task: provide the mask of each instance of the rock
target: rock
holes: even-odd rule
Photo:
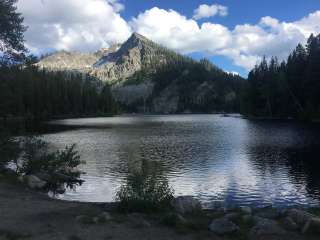
[[[252,209],[251,208],[247,206],[242,206],[244,207],[240,207],[241,212],[245,214],[251,215],[252,213]]]
[[[143,228],[150,228],[152,226],[151,223],[143,219],[141,220],[136,223],[136,227]]]
[[[286,229],[291,231],[295,231],[299,229],[299,226],[293,221],[291,217],[287,217],[283,220],[283,224],[285,228]]]
[[[224,217],[230,220],[234,220],[240,217],[240,213],[235,212],[231,212],[231,213],[226,214]]]
[[[261,236],[276,235],[281,235],[285,234],[285,231],[280,227],[276,221],[268,219],[260,218],[255,218],[256,223],[254,227],[250,230],[250,237],[251,239],[255,239]]]
[[[281,217],[281,215],[279,211],[279,210],[276,209],[272,207],[268,207],[260,209],[259,209],[257,213],[256,212],[256,216],[263,218],[272,219],[277,219]]]
[[[76,222],[83,224],[91,224],[95,223],[94,218],[84,215],[80,215],[76,217]]]
[[[239,227],[231,221],[226,218],[220,218],[212,221],[212,222],[209,226],[209,230],[219,235],[221,235],[233,233],[238,231],[239,229]]]
[[[33,189],[43,189],[47,184],[47,182],[40,179],[37,176],[33,175],[26,175],[25,178],[25,180],[29,187]]]
[[[66,190],[66,188],[64,184],[62,184],[55,189],[55,193],[60,194],[64,194]]]
[[[254,221],[254,217],[253,219],[252,215],[247,214],[243,216],[242,217],[242,221],[246,223],[250,223]]]
[[[105,220],[106,221],[110,221],[112,218],[110,214],[111,213],[106,212],[102,212],[100,215],[101,218],[102,216]]]
[[[301,229],[305,226],[305,224],[313,218],[316,217],[311,214],[305,211],[296,209],[291,209],[287,211],[287,216],[291,218]]]
[[[33,175],[35,175],[35,176],[44,181],[49,182],[51,178],[51,176],[49,174],[45,173],[38,173]]]
[[[184,225],[188,222],[187,221],[184,217],[179,214],[175,213],[166,213],[161,219],[161,223],[163,223],[164,225],[171,226]]]
[[[320,218],[318,218],[314,217],[316,218],[311,218],[304,226],[302,229],[302,233],[320,233]]]
[[[194,198],[190,196],[182,196],[175,198],[171,203],[172,207],[178,212],[182,214],[195,212],[200,210],[202,209],[201,204],[199,201]]]

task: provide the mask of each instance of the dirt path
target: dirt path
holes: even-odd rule
[[[130,240],[155,239],[163,240],[172,239],[199,239],[199,235],[177,233],[175,229],[162,226],[149,220],[147,225],[143,216],[137,215],[123,215],[111,214],[113,220],[99,224],[83,224],[76,221],[76,217],[83,214],[91,215],[100,213],[103,211],[110,210],[110,206],[81,203],[67,202],[50,199],[45,195],[27,189],[20,185],[13,185],[0,180],[0,239],[22,239],[43,240],[89,240],[126,239]],[[220,239],[213,236],[202,236],[201,239]]]
[[[185,231],[172,227],[167,227],[159,223],[157,216],[150,216],[139,214],[119,214],[111,204],[97,204],[69,202],[51,199],[44,194],[30,190],[19,184],[15,184],[4,181],[0,176],[0,240],[96,240],[181,240],[217,240],[221,239],[240,240],[248,239],[239,235],[228,237],[220,237],[210,232],[206,229],[194,229]],[[77,217],[81,215],[92,216],[96,216],[106,211],[111,214],[111,220],[102,223],[86,224],[77,221]],[[300,234],[292,233],[284,236],[261,238],[267,240],[317,240],[319,236],[304,236]]]

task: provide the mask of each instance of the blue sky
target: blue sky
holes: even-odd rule
[[[210,5],[214,3],[226,6],[229,8],[229,15],[224,18],[215,17],[211,19],[218,23],[224,24],[232,28],[236,25],[246,23],[257,23],[261,17],[267,16],[271,16],[283,21],[293,21],[302,18],[310,13],[320,9],[320,0],[221,0],[219,1],[203,0],[139,0],[123,0],[125,7],[125,9],[121,15],[128,20],[146,10],[156,6],[165,9],[172,9],[192,18],[193,14],[193,10],[197,8],[201,4],[205,4]]]
[[[282,21],[291,22],[302,18],[312,12],[320,10],[320,0],[268,0],[264,1],[254,0],[224,0],[216,1],[204,0],[202,1],[196,0],[135,0],[137,1],[124,0],[125,9],[122,14],[123,17],[128,20],[142,12],[155,6],[164,9],[172,9],[181,13],[186,16],[192,17],[194,9],[195,9],[201,4],[205,4],[210,5],[214,3],[226,6],[228,7],[228,16],[224,17],[219,17],[215,16],[210,18],[209,21],[225,25],[232,29],[237,25],[246,23],[255,24],[260,21],[261,17],[270,16]],[[214,63],[225,70],[230,72],[235,71],[246,77],[248,70],[233,64],[231,59],[223,56],[211,56],[207,54],[199,53],[188,54],[198,60],[204,56],[210,59]],[[201,19],[198,23],[202,23],[208,21],[208,19]]]
[[[94,51],[102,47],[108,47],[113,44],[123,42],[134,32],[138,32],[154,41],[180,53],[192,56],[197,59],[206,57],[223,69],[230,72],[237,72],[244,76],[265,55],[267,58],[276,55],[281,59],[285,59],[298,43],[305,43],[311,33],[320,34],[320,0],[271,0],[265,1],[249,0],[158,0],[36,0],[18,0],[18,10],[22,13],[29,28],[26,34],[27,47],[34,53],[42,53],[51,50],[88,51]]]

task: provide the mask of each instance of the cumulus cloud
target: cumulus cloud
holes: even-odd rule
[[[240,24],[231,29],[223,25],[208,21],[200,24],[195,19],[199,17],[189,18],[176,11],[162,9],[155,7],[147,10],[134,17],[128,22],[121,17],[121,12],[125,6],[118,0],[54,0],[19,0],[18,9],[25,18],[25,23],[29,28],[25,35],[27,46],[35,52],[45,49],[91,51],[110,46],[111,44],[124,42],[132,32],[136,31],[152,40],[178,52],[186,54],[196,52],[200,52],[211,55],[219,55],[224,56],[232,60],[234,64],[249,70],[265,55],[266,57],[277,56],[281,59],[285,59],[298,43],[305,43],[311,33],[320,34],[320,10],[312,13],[299,20],[291,22],[284,22],[269,16],[264,17],[254,24]],[[227,14],[220,10],[220,15]],[[203,11],[203,17],[208,15]]]
[[[52,48],[58,50],[63,49],[67,50],[90,51],[102,47],[107,47],[111,44],[121,42],[127,39],[131,32],[131,30],[126,21],[121,17],[119,12],[125,8],[118,0],[67,0],[69,1],[61,0],[19,0],[17,4],[18,9],[23,15],[25,19],[25,23],[29,28],[25,35],[27,47],[35,52],[44,49]]]
[[[140,14],[129,23],[134,30],[157,42],[170,48],[183,53],[202,52],[208,53],[214,55],[221,55],[230,58],[237,65],[249,70],[265,55],[266,57],[277,56],[281,59],[285,59],[298,43],[305,43],[311,33],[320,34],[320,11],[315,12],[295,22],[282,22],[269,16],[261,18],[260,22],[256,24],[245,24],[237,25],[234,29],[230,29],[220,24],[215,24],[210,22],[206,22],[200,25],[193,19],[190,19],[173,10],[168,10],[160,9],[155,7]]]
[[[214,52],[222,49],[228,46],[232,40],[230,32],[225,26],[219,24],[215,24],[207,22],[199,26],[197,22],[192,19],[188,19],[184,16],[173,10],[166,10],[155,7],[140,14],[130,22],[130,24],[134,30],[151,39],[174,50],[184,53],[198,52],[205,51]]]
[[[225,6],[217,4],[209,5],[203,4],[198,7],[198,8],[194,10],[194,14],[193,18],[197,20],[204,18],[207,18],[212,17],[217,15],[223,17],[228,15],[228,8]]]

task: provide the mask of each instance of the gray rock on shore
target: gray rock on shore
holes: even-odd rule
[[[30,188],[35,189],[43,189],[47,184],[47,182],[42,180],[36,176],[34,175],[26,175],[24,178],[26,183],[27,183]]]
[[[201,210],[202,208],[200,201],[196,199],[191,196],[181,196],[172,200],[171,204],[172,206],[177,212],[182,214],[195,212]]]
[[[209,226],[209,230],[216,234],[221,235],[230,234],[238,231],[239,229],[239,227],[231,221],[224,217],[225,218],[221,218],[213,220],[211,224]]]
[[[276,221],[259,217],[255,217],[254,219],[255,223],[254,227],[250,230],[250,238],[252,239],[256,239],[260,237],[260,236],[277,235],[282,235],[286,233],[286,231],[282,229]]]

